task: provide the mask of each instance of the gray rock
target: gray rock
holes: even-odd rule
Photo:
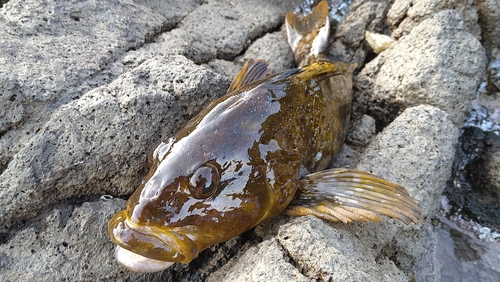
[[[443,111],[428,105],[421,105],[407,109],[379,134],[373,140],[360,158],[356,168],[372,173],[399,184],[406,188],[412,197],[416,199],[422,209],[424,216],[432,216],[437,210],[439,198],[451,173],[451,167],[459,132],[456,126],[452,125],[450,115]]]
[[[366,65],[356,79],[356,87],[360,90],[356,95],[357,100],[363,104],[369,104],[369,109],[376,117],[387,123],[405,108],[421,104],[430,104],[448,112],[454,123],[459,127],[463,122],[463,118],[470,106],[470,103],[476,92],[486,67],[486,59],[485,52],[479,41],[468,32],[458,14],[453,11],[443,11],[424,21],[414,28],[409,35],[402,38],[390,48],[378,56]]]
[[[12,224],[32,217],[45,208],[60,201],[79,195],[89,195],[107,193],[118,195],[130,194],[140,182],[144,174],[138,173],[143,169],[146,155],[154,145],[175,132],[207,102],[225,93],[229,84],[225,78],[195,64],[181,56],[165,56],[149,60],[132,71],[121,76],[109,85],[88,92],[79,99],[67,104],[53,113],[50,119],[22,150],[17,153],[7,168],[0,176],[0,213],[1,231],[5,232]]]
[[[406,281],[408,277],[386,258],[379,258],[375,259],[369,247],[348,230],[336,228],[337,224],[332,225],[315,217],[296,218],[281,227],[277,239],[300,270],[305,275],[312,280],[327,281]]]
[[[0,168],[4,167],[16,153],[24,147],[50,117],[49,113],[63,105],[81,97],[84,93],[96,87],[108,83],[121,73],[119,68],[111,68],[113,62],[119,58],[128,50],[140,47],[149,38],[162,30],[162,26],[167,20],[146,7],[127,1],[112,0],[97,4],[93,1],[80,1],[76,4],[68,1],[44,1],[26,4],[21,1],[8,1],[0,11],[0,60],[2,67],[0,71],[0,85],[2,89],[0,96],[0,137]]]
[[[481,38],[481,30],[478,24],[478,15],[474,0],[443,0],[439,1],[429,0],[396,0],[387,13],[387,21],[393,30],[391,36],[394,38],[399,38],[404,35],[406,35],[416,26],[423,21],[432,17],[439,12],[446,10],[455,10],[463,20],[465,25],[469,32],[475,36],[479,41]]]
[[[354,1],[349,8],[349,12],[344,19],[339,25],[334,35],[334,39],[328,51],[330,60],[335,61],[339,61],[355,63],[358,65],[358,70],[363,67],[367,54],[367,50],[364,46],[365,30],[375,31],[379,31],[384,24],[384,19],[389,3],[386,1]]]
[[[361,147],[367,145],[370,141],[372,137],[376,132],[375,119],[368,115],[362,115],[361,117],[353,119],[352,124],[347,136],[347,141],[356,146],[360,146]]]
[[[353,224],[352,229],[365,242],[367,246],[378,246],[379,250],[396,263],[401,270],[410,271],[424,251],[424,240],[429,224],[429,219],[435,215],[439,206],[439,199],[446,185],[446,181],[450,178],[452,165],[459,132],[447,113],[431,106],[422,105],[407,109],[381,133],[377,135],[360,158],[357,169],[370,172],[405,187],[421,207],[423,214],[423,219],[419,224],[404,226],[398,222],[391,222],[390,226],[386,226],[384,233],[380,230],[361,229]],[[393,238],[383,235],[392,229],[394,233]]]
[[[286,35],[282,31],[268,34],[258,39],[250,45],[248,49],[242,57],[237,59],[238,62],[244,62],[253,59],[261,59],[266,61],[269,63],[269,67],[272,71],[277,72],[289,69],[294,67],[293,54],[287,42]]]
[[[109,259],[113,254],[114,248],[109,242],[107,231],[107,219],[114,213],[121,209],[125,201],[112,199],[88,202],[76,207],[62,207],[53,209],[27,228],[18,232],[8,243],[0,245],[0,275],[3,281],[28,281],[32,280],[51,281],[92,281],[113,280],[138,277],[135,273],[125,272],[113,261]]]
[[[134,274],[118,266],[112,255],[114,245],[106,234],[107,221],[113,213],[124,207],[124,200],[96,200],[101,194],[130,195],[146,173],[145,162],[148,151],[161,140],[173,134],[207,102],[224,94],[243,59],[266,58],[276,69],[287,68],[292,60],[280,29],[285,12],[293,10],[299,1],[179,1],[127,0],[67,2],[63,1],[26,2],[11,0],[0,9],[0,168],[0,276],[6,281],[42,280],[100,281],[199,281],[203,280],[304,281],[314,279],[406,281],[423,248],[423,239],[449,170],[458,131],[444,112],[430,106],[410,108],[370,141],[373,121],[362,122],[350,136],[353,147],[344,145],[342,165],[370,171],[406,187],[422,206],[425,218],[420,224],[407,226],[386,218],[380,223],[354,224],[331,224],[312,217],[299,218],[277,217],[257,227],[254,233],[264,241],[258,245],[250,233],[208,249],[190,265],[176,264],[168,270],[153,274]],[[429,9],[423,17],[412,17],[415,28],[395,46],[379,55],[362,72],[358,85],[363,97],[376,96],[359,100],[385,113],[420,104],[431,103],[440,108],[443,99],[452,99],[444,108],[456,125],[477,85],[476,79],[484,69],[484,51],[466,30],[456,14],[444,12],[434,16],[437,10]],[[355,62],[361,70],[368,54],[363,42],[365,30],[382,32],[390,2],[355,0],[350,13],[340,25],[329,52],[332,59]],[[398,88],[382,77],[397,78],[409,74],[413,78]],[[393,93],[408,95],[409,102],[400,107]],[[380,93],[391,93],[381,108]],[[435,98],[437,93],[455,93],[454,97]],[[359,87],[365,79],[371,81],[368,88]],[[421,83],[428,83],[427,91],[418,90]],[[401,18],[412,15],[408,7]],[[356,146],[367,146],[362,153]],[[372,115],[379,122],[382,116]]]
[[[495,47],[500,47],[500,25],[498,24],[500,21],[500,3],[495,0],[477,0],[475,4],[477,8],[479,17],[479,23],[481,26],[482,37],[482,41],[484,45],[487,50],[491,50]]]
[[[232,267],[230,271],[224,275],[222,281],[243,281],[261,282],[298,281],[311,281],[307,277],[302,274],[290,263],[290,259],[286,256],[285,252],[276,239],[271,239],[263,242],[256,246],[252,247],[244,253]],[[207,281],[221,281],[211,278]]]

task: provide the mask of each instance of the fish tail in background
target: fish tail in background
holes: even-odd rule
[[[326,60],[326,56],[325,51],[327,47],[330,31],[330,26],[328,2],[326,1],[321,1],[314,9],[311,13],[304,17],[299,17],[292,12],[287,13],[286,16],[285,23],[287,32],[288,42],[292,50],[296,64],[300,67],[322,60]]]
[[[381,220],[381,215],[385,215],[402,221],[407,224],[411,222],[416,222],[422,218],[422,212],[418,205],[403,187],[366,172],[343,169],[330,169],[308,175],[302,179],[297,194],[284,213],[293,216],[313,215],[323,219],[335,222],[340,221],[346,223],[353,221],[362,222]]]

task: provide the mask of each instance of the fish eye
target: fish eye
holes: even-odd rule
[[[205,163],[197,169],[190,179],[189,186],[190,191],[193,196],[198,199],[203,199],[207,198],[213,194],[217,190],[219,183],[220,177],[218,169],[214,165],[209,163]]]

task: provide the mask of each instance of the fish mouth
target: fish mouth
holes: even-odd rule
[[[127,269],[137,272],[153,272],[162,270],[167,268],[176,262],[188,263],[193,259],[198,256],[199,252],[203,249],[201,243],[205,237],[196,226],[189,226],[169,228],[163,228],[152,226],[141,225],[133,222],[127,218],[126,209],[114,215],[108,225],[108,232],[112,240],[118,245],[115,251],[115,256],[118,262]]]
[[[140,273],[149,273],[161,271],[166,269],[175,263],[173,262],[163,261],[151,259],[140,255],[123,248],[119,246],[116,246],[115,251],[115,257],[119,264],[123,267],[129,270]]]

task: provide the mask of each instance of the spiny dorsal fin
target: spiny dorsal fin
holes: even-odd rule
[[[421,209],[404,188],[367,172],[343,169],[331,169],[308,175],[301,180],[299,190],[289,206],[287,207],[286,214],[294,216],[311,215],[330,221],[340,221],[346,223],[353,221],[361,222],[381,220],[381,215],[385,215],[402,221],[407,224],[411,222],[416,222],[421,219],[422,215]]]
[[[271,74],[270,70],[268,68],[268,63],[262,60],[250,60],[245,64],[241,70],[236,76],[227,91],[229,93],[235,90],[267,76]]]

